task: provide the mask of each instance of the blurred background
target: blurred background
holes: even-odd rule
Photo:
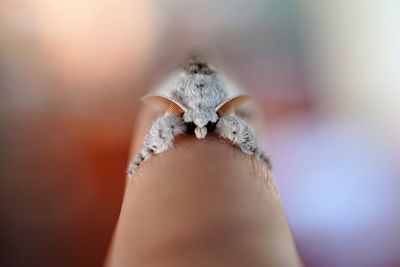
[[[102,266],[121,204],[125,179],[124,172],[140,96],[149,91],[194,50],[204,50],[214,55],[213,61],[218,64],[252,96],[261,108],[265,126],[259,141],[272,158],[276,178],[296,243],[307,267],[400,267],[400,29],[400,3],[395,1],[125,1],[28,0],[12,1],[2,0],[0,4],[0,266]]]

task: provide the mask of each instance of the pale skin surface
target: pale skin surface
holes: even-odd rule
[[[155,156],[141,165],[133,178],[127,182],[126,191],[120,216],[107,262],[108,267],[137,266],[150,267],[211,266],[284,266],[296,267],[301,265],[279,197],[275,190],[270,174],[264,163],[232,147],[229,142],[211,134],[204,139],[200,140],[193,136],[180,135],[176,140],[174,148]],[[143,112],[134,137],[132,153],[138,152],[145,134],[155,117],[148,109]]]

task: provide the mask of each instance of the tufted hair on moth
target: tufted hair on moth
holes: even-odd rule
[[[199,57],[194,57],[189,60],[188,61],[185,66],[184,69],[188,74],[202,74],[209,75],[213,73],[214,72],[209,66],[206,60],[203,59]]]
[[[132,177],[135,171],[141,162],[149,159],[152,154],[159,154],[173,147],[174,137],[182,133],[193,134],[199,139],[204,139],[208,133],[215,132],[220,136],[231,141],[234,146],[246,154],[253,155],[267,163],[269,169],[271,165],[268,158],[257,145],[254,131],[247,123],[239,118],[235,113],[238,106],[250,99],[245,95],[228,96],[228,88],[226,88],[220,76],[205,61],[198,58],[193,58],[187,62],[183,71],[180,75],[172,92],[169,96],[157,94],[144,97],[145,100],[155,104],[165,111],[165,114],[154,122],[145,138],[143,150],[133,158],[128,170],[129,176]]]

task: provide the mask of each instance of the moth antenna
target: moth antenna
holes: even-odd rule
[[[173,99],[169,97],[161,95],[147,95],[143,97],[142,96],[142,100],[155,105],[161,109],[163,111],[173,114],[178,115],[183,113],[187,110],[184,107]]]
[[[216,112],[217,112],[219,116],[225,116],[234,111],[234,110],[237,106],[242,104],[250,100],[250,97],[246,95],[240,95],[228,99],[220,104],[216,107]]]

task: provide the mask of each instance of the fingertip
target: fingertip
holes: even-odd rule
[[[151,158],[141,163],[127,184],[121,215],[114,237],[114,242],[110,252],[112,266],[126,266],[131,265],[144,266],[190,266],[194,263],[198,265],[209,266],[219,262],[228,266],[241,262],[241,266],[301,266],[270,169],[265,162],[234,147],[232,143],[220,137],[215,133],[210,133],[203,139],[199,139],[192,135],[183,134],[176,137],[173,148],[159,154],[153,154]],[[144,137],[160,113],[145,104],[139,114],[132,140],[132,156],[142,149]],[[176,265],[175,262],[186,263],[182,265]]]

